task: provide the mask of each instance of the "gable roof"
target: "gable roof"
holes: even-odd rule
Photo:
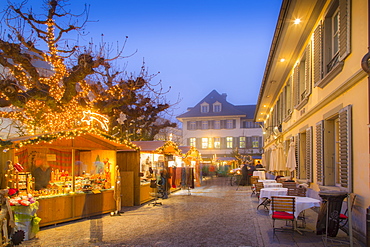
[[[212,90],[211,92],[196,105],[188,110],[187,112],[177,116],[178,119],[190,117],[198,117],[221,116],[235,116],[233,115],[243,116],[248,118],[253,119],[256,105],[244,105],[236,106],[230,103],[226,99],[226,94],[219,94],[216,90]],[[208,103],[210,107],[208,113],[201,113],[201,105],[204,103]],[[217,102],[221,103],[221,112],[213,112],[213,108],[212,105]]]

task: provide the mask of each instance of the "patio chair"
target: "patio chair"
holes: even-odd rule
[[[251,182],[251,189],[252,191],[251,196],[254,195],[256,195],[256,183],[258,182],[259,176],[253,176],[250,178]]]
[[[306,193],[307,189],[303,187],[301,188],[296,187],[294,188],[290,188],[288,187],[287,195],[292,196],[296,196],[305,197],[306,195]]]
[[[290,221],[292,222],[292,230],[295,230],[296,223],[296,219],[294,214],[295,210],[295,197],[288,197],[272,196],[271,201],[271,208],[272,212],[271,216],[273,221],[273,232],[274,234],[276,229],[286,229],[284,228],[275,228],[275,220],[283,220],[287,222]]]
[[[295,182],[283,182],[282,184],[283,188],[297,188],[297,183]]]
[[[344,213],[341,213],[339,216],[339,227],[340,229],[348,234],[348,232],[346,228],[346,226],[348,222],[348,206]],[[351,200],[351,213],[352,211],[355,203],[356,197],[358,195],[351,193],[348,199],[349,200]]]
[[[255,189],[257,198],[259,199],[260,193],[260,191],[263,187],[264,189],[264,186],[262,182],[257,182],[255,185]]]

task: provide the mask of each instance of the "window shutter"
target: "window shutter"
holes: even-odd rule
[[[317,28],[316,28],[314,32],[313,43],[313,78],[314,84],[318,83],[321,80],[322,76],[322,26],[320,23]]]
[[[339,161],[339,180],[341,187],[347,188],[348,193],[352,193],[352,120],[352,111],[351,113],[352,106],[348,105],[339,111],[339,133],[340,137],[339,142],[340,142],[339,153],[340,160]]]
[[[294,100],[294,104],[295,106],[299,104],[300,100],[299,87],[299,79],[298,81],[299,75],[299,65],[296,65],[293,72],[293,82]]]
[[[226,147],[226,138],[225,137],[221,137],[220,140],[220,145],[221,149],[225,149]]]
[[[226,127],[226,120],[220,120],[220,128],[223,129]]]
[[[195,144],[197,149],[201,149],[202,145],[201,146],[202,142],[201,144],[201,138],[196,138],[196,140]]]
[[[262,149],[263,147],[263,140],[261,136],[259,138],[259,148]]]
[[[316,170],[317,168],[316,175],[317,183],[320,185],[324,185],[324,121],[322,120],[316,124]]]
[[[313,168],[312,161],[312,127],[310,127],[306,129],[306,152],[305,156],[306,160],[305,159],[306,165],[305,163],[306,171],[306,178],[309,182],[313,182],[312,179],[312,172]]]
[[[190,130],[190,121],[187,121],[187,130]]]
[[[208,129],[213,129],[214,128],[214,124],[213,126],[214,122],[215,121],[208,121]]]
[[[239,146],[239,137],[233,137],[233,147],[232,148],[240,147]]]
[[[196,129],[202,129],[202,122],[200,121],[196,121]]]
[[[306,53],[305,70],[305,89],[306,91],[305,96],[308,97],[311,93],[312,82],[311,77],[311,44],[308,44],[306,49]]]
[[[251,147],[252,149],[252,137],[246,137],[246,148],[250,149]]]
[[[340,29],[339,38],[339,54],[340,58],[338,58],[342,61],[343,60],[349,55],[350,51],[350,0],[339,0],[339,17],[340,15],[339,24]]]
[[[298,133],[295,137],[295,146],[296,162],[296,178],[299,179],[300,179],[300,151],[299,153],[300,147],[300,134]]]
[[[236,120],[234,118],[233,123],[233,127],[235,130],[236,126]]]

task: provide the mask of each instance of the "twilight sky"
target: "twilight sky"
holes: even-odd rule
[[[236,105],[251,104],[256,104],[265,67],[282,0],[132,0],[74,0],[69,2],[72,13],[79,13],[85,3],[90,5],[89,19],[93,21],[87,24],[86,29],[89,33],[86,39],[99,42],[103,33],[105,41],[122,44],[125,37],[129,37],[124,51],[125,55],[136,53],[122,62],[127,64],[127,72],[139,71],[144,59],[149,74],[161,73],[152,80],[157,81],[161,80],[165,89],[171,87],[167,100],[171,103],[177,102],[178,96],[182,101],[173,109],[176,116],[186,111],[187,107],[192,107],[214,89],[221,93],[226,93],[228,102]],[[29,4],[35,4],[34,10],[40,11],[37,5],[44,0],[29,0]],[[3,9],[6,1],[1,1],[0,8]],[[11,0],[16,3],[22,0]]]

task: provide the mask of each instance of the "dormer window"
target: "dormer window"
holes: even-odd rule
[[[213,112],[221,112],[221,103],[219,102],[215,102],[213,105]]]
[[[209,111],[209,104],[207,103],[202,103],[201,106],[201,113],[208,113]]]

